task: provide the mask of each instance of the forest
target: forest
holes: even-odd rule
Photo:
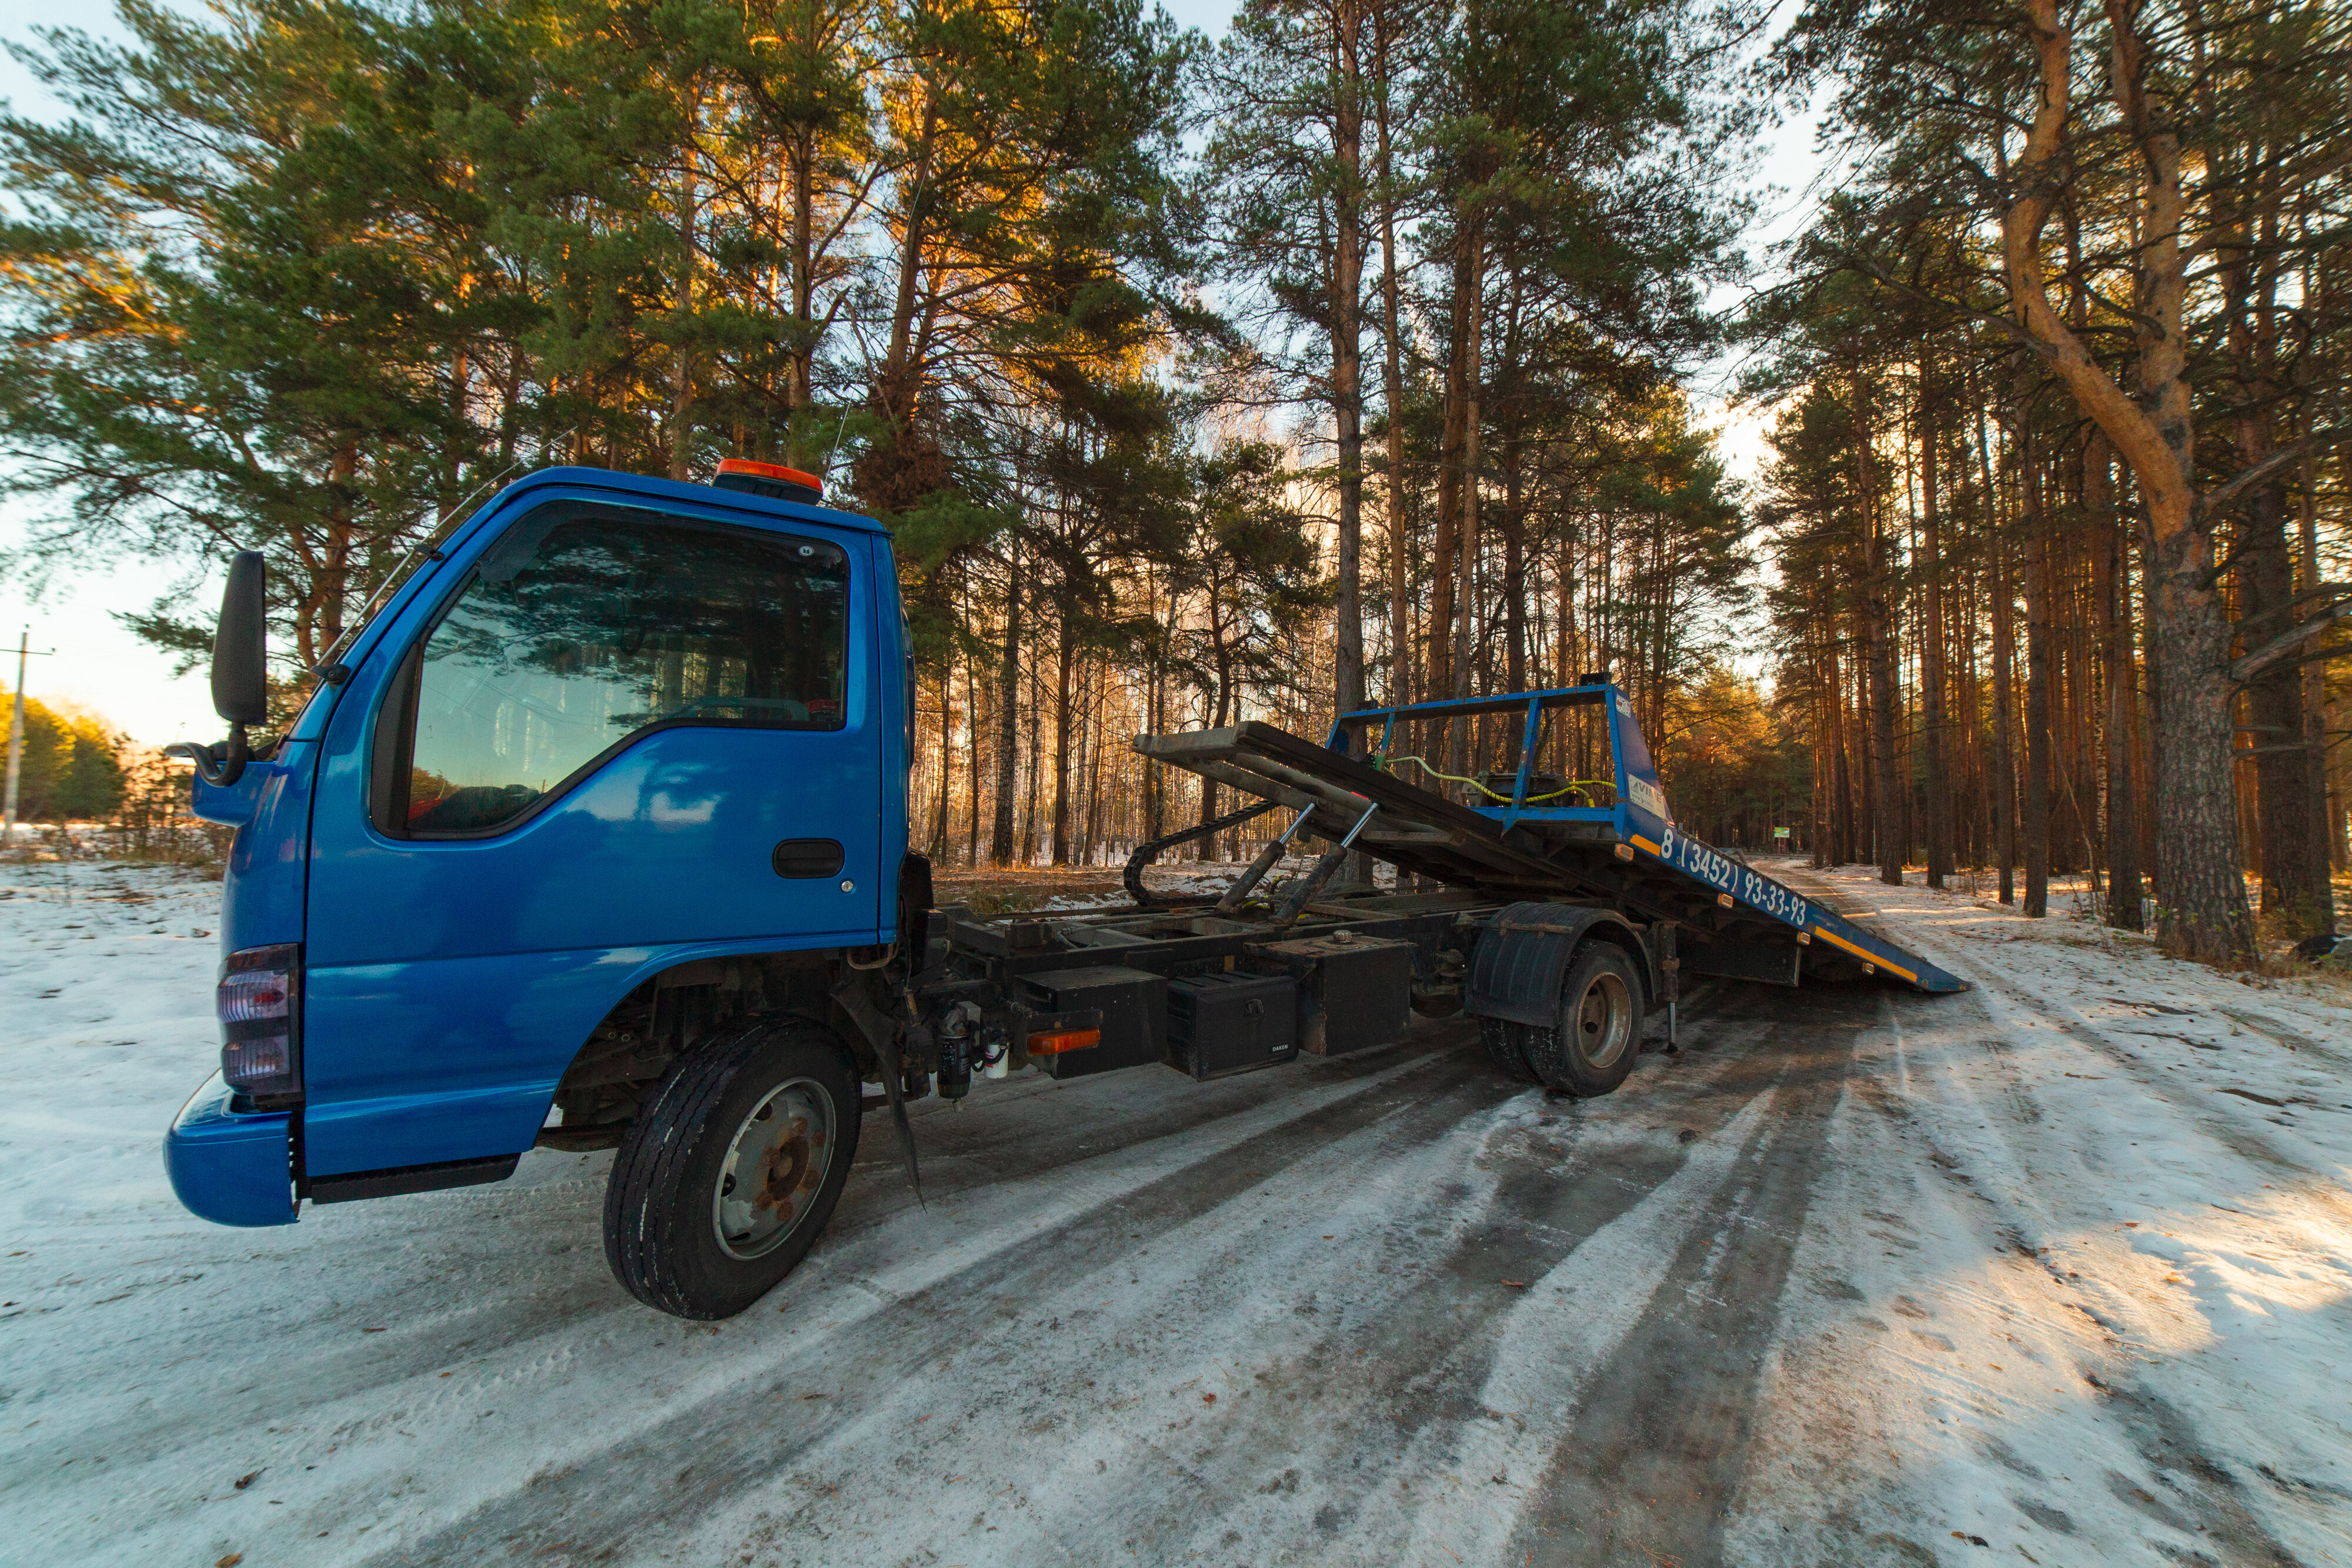
[[[107,819],[118,811],[126,798],[126,741],[98,716],[68,704],[60,710],[28,695],[25,705],[18,765],[18,817],[21,821],[58,824]],[[14,708],[11,695],[0,690],[0,703]]]
[[[1633,699],[1682,826],[1727,848],[1789,847],[1942,885],[1967,867],[2042,914],[2053,878],[2084,873],[2105,919],[2222,962],[2334,925],[2330,874],[2346,861],[2352,535],[2343,451],[2352,344],[2352,14],[2268,0],[1941,5],[1912,0],[1245,0],[1215,42],[1132,0],[215,0],[206,12],[118,0],[123,44],[56,27],[10,46],[70,114],[0,116],[0,414],[9,488],[44,507],[11,568],[74,572],[132,553],[203,570],[236,548],[267,553],[287,702],[295,701],[402,560],[527,468],[568,462],[697,479],[738,455],[823,472],[829,497],[892,528],[919,648],[915,841],[944,864],[1098,864],[1234,804],[1132,754],[1133,735],[1259,718],[1318,737],[1349,707],[1614,678]],[[1456,722],[1391,762],[1456,785],[1516,761],[1517,727]],[[1811,116],[1825,175],[1804,193],[1769,190],[1758,162],[1771,130]],[[158,647],[197,658],[211,632],[193,591],[130,617]],[[1761,473],[1735,476],[1719,437],[1735,413],[1767,428]],[[1762,221],[1801,197],[1799,232],[1764,246]],[[1543,765],[1590,768],[1563,730]]]

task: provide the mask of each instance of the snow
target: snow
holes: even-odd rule
[[[2136,1539],[2182,1560],[2347,1562],[2352,1483],[2346,1367],[2352,1343],[2352,1206],[2345,1188],[2352,1142],[2352,1039],[2340,980],[2235,977],[2160,956],[2148,940],[2067,915],[2031,922],[1990,899],[1885,886],[1851,868],[1820,876],[1840,901],[1977,985],[1978,1008],[1890,1009],[1875,1076],[1891,1090],[1894,1115],[1851,1118],[1835,1143],[1839,1218],[1886,1245],[1874,1249],[1834,1223],[1810,1228],[1794,1272],[1841,1281],[1898,1316],[1822,1304],[1784,1320],[1769,1403],[1803,1433],[1867,1430],[1903,1476],[1885,1517],[1921,1520],[1920,1500],[1937,1500],[1933,1522],[1999,1540],[2020,1517],[2072,1529],[2059,1561],[2095,1542],[2119,1561]],[[1789,1496],[1820,1490],[1801,1439],[1742,1500],[1753,1531]],[[1789,1531],[1783,1562],[1814,1561],[1823,1540],[1817,1523]],[[1927,1152],[1895,1181],[1906,1145]],[[2229,1532],[2234,1551],[2200,1541]]]
[[[186,1216],[163,1180],[157,1140],[210,1065],[218,886],[176,871],[80,862],[0,865],[0,1562],[902,1563],[1728,1562],[2344,1563],[2351,1560],[2352,1035],[2342,981],[2228,977],[2067,915],[2032,923],[1980,897],[1773,865],[1976,985],[1958,998],[1859,987],[1708,988],[1686,1003],[1683,1056],[1647,1055],[1620,1093],[1580,1106],[1500,1082],[1462,1022],[1423,1023],[1398,1047],[1198,1086],[1171,1071],[979,1084],[966,1110],[918,1103],[928,1204],[913,1202],[884,1124],[872,1123],[834,1228],[794,1278],[741,1319],[692,1326],[637,1308],[606,1276],[598,1228],[606,1156],[533,1152],[508,1184],[312,1210],[290,1228],[230,1231]]]

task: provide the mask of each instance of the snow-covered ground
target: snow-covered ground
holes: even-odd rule
[[[214,1228],[177,1209],[156,1156],[160,1130],[211,1064],[215,885],[165,873],[78,864],[0,868],[0,1562],[35,1563],[2352,1563],[2352,1036],[2340,988],[2218,976],[2067,917],[2031,924],[1980,899],[1879,886],[1860,871],[1795,874],[1978,985],[1952,998],[1869,988],[1712,988],[1688,1006],[1683,1056],[1646,1055],[1623,1092],[1579,1106],[1500,1082],[1461,1023],[1423,1024],[1399,1047],[1201,1086],[1155,1068],[1085,1081],[982,1083],[964,1111],[919,1104],[929,1207],[917,1208],[877,1124],[829,1235],[798,1274],[744,1318],[692,1327],[637,1308],[606,1277],[597,1228],[606,1156],[532,1153],[508,1184],[324,1209],[275,1231]]]

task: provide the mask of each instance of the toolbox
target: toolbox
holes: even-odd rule
[[[1168,1064],[1203,1081],[1294,1061],[1298,1054],[1296,1015],[1297,984],[1287,974],[1211,973],[1171,980],[1168,986]]]
[[[1043,1016],[1099,1011],[1099,1044],[1033,1058],[1047,1076],[1060,1080],[1166,1060],[1167,980],[1163,976],[1119,966],[1092,966],[1030,974],[1018,980],[1021,998],[1030,1011]]]
[[[1328,1057],[1386,1044],[1402,1038],[1410,1025],[1410,997],[1414,946],[1408,942],[1359,936],[1345,931],[1255,946],[1251,956],[1261,969],[1280,969],[1297,983],[1297,1040],[1301,1050]]]

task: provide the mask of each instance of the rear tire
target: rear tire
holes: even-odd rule
[[[854,1159],[861,1116],[858,1074],[838,1038],[816,1023],[790,1020],[756,1022],[728,1032],[675,1063],[644,1104],[620,1145],[609,1181],[604,1217],[608,1263],[625,1290],[648,1306],[684,1318],[710,1321],[740,1313],[781,1281],[805,1255],[829,1219]]]
[[[1479,1018],[1478,1022],[1482,1043],[1494,1065],[1507,1078],[1524,1084],[1537,1084],[1545,1081],[1528,1063],[1522,1052],[1518,1038],[1521,1026],[1494,1018]]]
[[[1551,1087],[1570,1097],[1588,1098],[1609,1093],[1622,1083],[1633,1066],[1643,1031],[1642,988],[1631,959],[1620,946],[1604,940],[1588,940],[1575,952],[1562,983],[1559,1021],[1557,1026],[1512,1026],[1526,1062]]]

